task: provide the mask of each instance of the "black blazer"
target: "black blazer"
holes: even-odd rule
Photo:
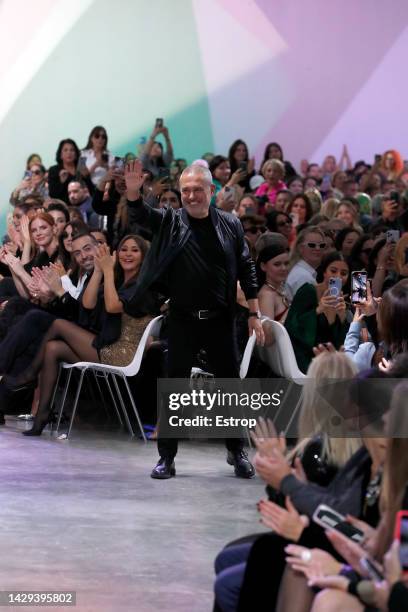
[[[152,246],[146,256],[134,290],[137,294],[141,294],[154,283],[160,282],[160,291],[167,295],[164,279],[166,271],[186,243],[191,234],[187,211],[183,209],[175,210],[171,208],[161,209],[152,208],[141,199],[134,202],[128,201],[130,224],[134,223],[150,228],[153,234]],[[251,258],[240,220],[231,214],[210,206],[209,212],[219,240],[225,254],[228,279],[228,300],[231,311],[235,311],[237,281],[239,280],[242,288],[247,299],[256,299],[258,290],[256,273],[254,263]]]

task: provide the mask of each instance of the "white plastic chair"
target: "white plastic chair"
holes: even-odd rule
[[[241,362],[239,376],[240,374],[240,379],[246,378],[248,371],[250,362],[256,343],[256,336],[254,331],[248,339],[244,352],[243,357]]]
[[[265,317],[263,320],[263,326],[266,322],[270,326],[273,335],[274,341],[270,346],[258,347],[257,348],[260,359],[269,366],[273,373],[280,377],[291,380],[295,384],[301,386],[305,384],[307,376],[299,369],[293,347],[288,333],[286,329],[281,323]],[[294,410],[285,429],[285,433],[288,432],[300,408],[302,397],[300,395]],[[275,417],[276,421],[284,405],[283,401]]]
[[[51,406],[54,404],[56,392],[62,370],[68,370],[68,374],[62,397],[57,426],[56,431],[58,432],[73,370],[75,369],[80,371],[80,376],[78,386],[76,391],[72,413],[67,434],[67,438],[69,438],[75,416],[84,376],[87,371],[92,371],[95,376],[101,375],[105,380],[119,419],[122,425],[122,420],[120,414],[109,380],[109,376],[111,376],[122,409],[123,415],[130,433],[134,437],[134,433],[118,383],[117,377],[122,379],[127,391],[131,405],[144,441],[146,442],[146,438],[136,405],[129,387],[127,377],[135,376],[139,372],[147,342],[149,336],[159,337],[163,316],[161,315],[152,320],[147,326],[141,338],[133,359],[129,365],[123,367],[91,362],[79,362],[72,364],[63,362],[60,367],[59,373],[54,390]]]

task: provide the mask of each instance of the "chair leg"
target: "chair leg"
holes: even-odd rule
[[[82,368],[81,372],[78,387],[76,393],[74,402],[73,409],[70,422],[69,427],[67,434],[67,439],[69,438],[71,431],[76,412],[78,402],[81,390],[84,377],[86,370]]]
[[[111,397],[117,416],[121,426],[122,428],[124,425],[118,406],[111,386],[109,380],[109,374],[105,372],[104,373],[104,377]]]
[[[71,378],[73,369],[72,367],[71,369],[69,369],[67,378],[61,401],[58,419],[56,429],[56,433],[58,434],[59,429],[65,403]],[[62,369],[61,367],[60,372],[60,374]]]
[[[125,420],[128,427],[130,433],[133,438],[135,435],[131,424],[129,418],[123,399],[115,374],[112,374],[113,382],[120,402]]]
[[[287,426],[284,432],[285,436],[285,437],[289,435],[290,428],[294,420],[300,409],[302,401],[302,395],[301,393],[294,409],[290,418]],[[296,437],[296,435],[294,436],[290,436],[292,437]]]
[[[100,398],[101,398],[105,413],[108,420],[110,419],[110,415],[108,411],[106,403],[105,398],[101,390],[96,370],[92,370],[94,377],[96,386],[97,386],[98,391]],[[92,394],[94,398],[93,390]]]
[[[123,380],[129,397],[132,408],[134,413],[141,433],[144,441],[146,443],[147,441],[141,420],[133,397],[127,380],[126,376],[122,375]]]

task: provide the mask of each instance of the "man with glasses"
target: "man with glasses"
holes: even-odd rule
[[[239,219],[210,205],[215,189],[209,169],[194,165],[185,168],[180,178],[180,188],[183,208],[179,210],[170,208],[154,209],[141,200],[140,193],[144,180],[141,161],[136,160],[126,166],[125,173],[130,221],[151,228],[154,238],[139,275],[133,298],[140,296],[155,282],[160,281],[170,300],[168,327],[168,371],[171,378],[190,378],[192,366],[197,365],[197,356],[200,350],[206,350],[209,370],[218,378],[238,378],[239,372],[236,349],[235,314],[238,279],[247,300],[249,308],[249,335],[255,332],[258,343],[263,343],[264,339],[257,298],[257,283],[254,263],[251,259]],[[151,478],[166,479],[175,475],[174,459],[177,452],[177,439],[162,439],[159,432],[158,447],[160,458],[151,474]],[[246,478],[254,477],[254,470],[244,450],[242,439],[227,439],[226,444],[228,453],[227,462],[234,467],[236,476]]]
[[[307,282],[316,286],[317,269],[321,262],[327,246],[325,236],[322,230],[316,226],[311,226],[301,231],[295,243],[294,256],[295,264],[292,268],[288,276],[286,283],[290,293],[292,301],[298,289]]]

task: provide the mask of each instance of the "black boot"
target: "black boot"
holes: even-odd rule
[[[41,417],[41,416],[37,414],[35,418],[33,423],[33,427],[30,429],[22,432],[23,435],[28,436],[39,436],[43,433],[42,432],[46,426],[50,421],[50,414],[46,417]]]
[[[249,460],[246,452],[242,449],[234,451],[228,451],[227,460],[227,464],[234,466],[235,476],[242,478],[251,478],[255,475],[255,471],[252,465]]]
[[[167,459],[161,457],[158,462],[154,469],[153,469],[151,473],[151,477],[155,479],[168,479],[176,475],[175,465],[173,459]]]

